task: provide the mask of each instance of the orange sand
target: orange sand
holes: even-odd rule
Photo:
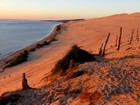
[[[27,62],[21,64],[14,67],[9,68],[5,69],[5,71],[1,73],[0,74],[0,94],[4,93],[3,92],[15,90],[21,88],[21,79],[22,73],[26,73],[28,78],[29,84],[32,87],[37,87],[41,86],[45,84],[42,80],[47,73],[51,71],[55,64],[59,59],[63,57],[73,44],[77,44],[84,47],[82,48],[92,52],[93,53],[98,53],[101,44],[105,42],[107,35],[110,31],[111,35],[108,45],[107,44],[107,48],[108,48],[115,45],[116,34],[117,35],[119,35],[119,29],[122,25],[123,29],[123,37],[122,39],[123,43],[127,43],[127,41],[131,35],[132,31],[133,28],[137,29],[137,27],[140,31],[140,13],[134,13],[136,14],[125,15],[127,14],[116,15],[100,18],[91,19],[82,21],[73,22],[69,22],[63,25],[65,27],[63,31],[58,35],[57,34],[56,39],[58,39],[58,41],[53,42],[49,45],[37,50],[36,51],[29,54],[29,58]],[[118,53],[118,55],[116,54],[111,54],[106,56],[106,57],[111,58],[117,56],[117,57],[121,57],[122,53]],[[108,49],[106,53],[113,52]],[[135,37],[136,33],[134,36]]]

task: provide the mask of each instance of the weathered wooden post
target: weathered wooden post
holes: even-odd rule
[[[121,40],[122,34],[122,26],[120,29],[120,33],[118,45],[117,51],[118,50],[120,49]]]
[[[30,89],[29,84],[28,86],[28,81],[27,81],[25,73],[23,73],[22,82],[22,89],[25,90]]]
[[[109,33],[104,46],[102,56],[106,55],[105,54],[105,50],[110,36],[110,33]]]
[[[115,45],[117,48],[118,36],[119,35],[116,35],[116,41]]]
[[[100,48],[99,53],[99,54],[97,55],[102,56],[102,53],[103,43]]]
[[[130,43],[128,44],[131,44],[133,40],[134,30],[133,28],[132,33],[132,34],[130,38]]]
[[[139,30],[137,28],[137,33],[136,40],[139,41]]]

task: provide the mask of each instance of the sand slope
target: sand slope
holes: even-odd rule
[[[91,19],[82,21],[74,22],[70,22],[63,25],[65,29],[55,38],[59,40],[52,43],[50,45],[42,48],[34,52],[30,53],[28,61],[24,63],[11,68],[6,69],[3,73],[0,73],[0,93],[4,93],[3,92],[15,90],[21,88],[21,77],[23,72],[27,73],[28,82],[29,80],[29,85],[33,87],[37,87],[41,86],[46,83],[42,80],[46,74],[46,73],[50,72],[54,65],[59,59],[63,57],[73,44],[78,44],[79,46],[83,46],[83,49],[85,49],[94,53],[97,53],[102,43],[104,43],[109,32],[111,33],[111,37],[110,38],[109,43],[107,46],[108,49],[112,46],[116,45],[115,44],[116,35],[120,34],[119,33],[119,29],[122,25],[123,29],[123,40],[122,38],[123,43],[127,43],[127,41],[131,35],[132,31],[133,28],[137,29],[137,27],[140,31],[140,13],[137,13],[128,15],[127,14],[115,15],[102,18]],[[118,54],[118,58],[119,57],[123,54],[121,53],[113,54],[105,56],[109,58],[115,57]],[[113,49],[107,50],[107,54],[108,53],[113,51],[116,52],[115,48],[111,48]],[[139,47],[135,47],[138,51],[139,53]],[[136,45],[139,46],[139,43]],[[123,56],[127,55],[127,53],[124,55]],[[134,36],[135,37],[136,33]]]
[[[99,105],[115,105],[116,103],[119,105],[139,105],[140,99],[139,95],[140,93],[139,89],[140,84],[139,80],[140,66],[140,59],[138,58],[127,58],[123,59],[110,60],[107,62],[92,62],[83,64],[78,67],[77,68],[74,72],[83,71],[84,71],[84,74],[68,80],[64,81],[65,75],[60,78],[59,78],[49,85],[46,85],[41,88],[34,90],[30,90],[26,91],[18,92],[23,98],[16,103],[20,103],[24,104],[49,105]]]

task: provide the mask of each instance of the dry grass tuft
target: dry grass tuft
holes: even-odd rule
[[[70,63],[71,59],[72,60],[76,63],[74,64],[78,63],[82,63],[95,60],[94,55],[89,53],[89,52],[86,51],[82,49],[76,45],[73,45],[71,49],[62,59],[58,61],[54,68],[53,67],[52,73],[55,74],[59,72],[60,73],[63,75],[65,74],[69,67]]]

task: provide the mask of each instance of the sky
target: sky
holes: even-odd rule
[[[131,13],[140,12],[140,0],[0,0],[0,19],[19,19],[42,20],[53,19],[51,20],[60,19],[66,19],[83,18],[85,19],[90,18],[101,17],[116,14],[127,13]]]

